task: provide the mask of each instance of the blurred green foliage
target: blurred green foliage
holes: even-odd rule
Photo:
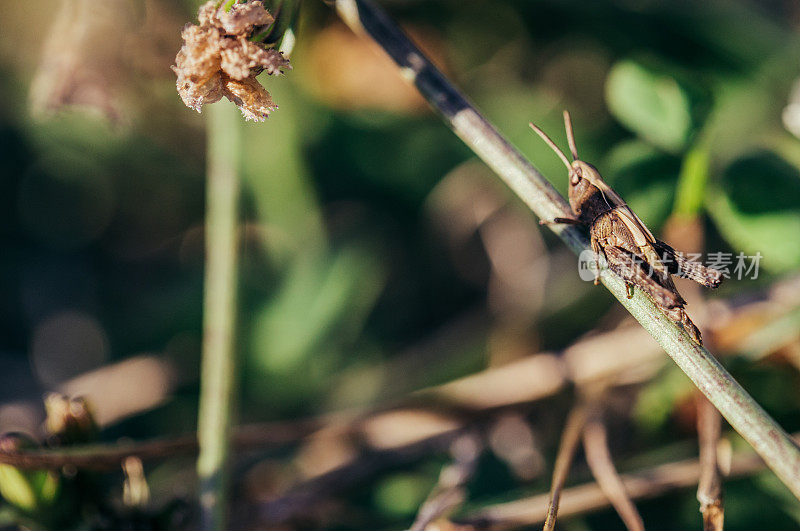
[[[735,247],[750,255],[760,251],[766,258],[763,262],[764,267],[777,272],[795,271],[800,261],[800,242],[797,237],[800,232],[800,174],[797,168],[774,153],[758,152],[740,158],[727,167],[720,180],[708,197],[709,210],[721,233]]]
[[[680,152],[686,143],[692,128],[690,109],[690,99],[674,78],[665,73],[648,69],[642,65],[632,61],[621,61],[614,65],[608,75],[606,83],[606,97],[610,112],[625,126],[657,147],[669,152]]]
[[[377,59],[360,41],[328,39],[337,21],[322,3],[307,2],[302,8],[292,73],[265,82],[280,107],[265,124],[244,124],[244,225],[239,346],[242,357],[240,415],[243,422],[286,419],[350,407],[365,407],[465,375],[517,355],[501,345],[524,344],[526,352],[562,349],[582,334],[620,320],[620,313],[606,292],[576,279],[573,258],[552,235],[531,233],[549,264],[541,306],[522,316],[490,305],[492,262],[474,210],[457,221],[475,223],[460,240],[438,225],[434,195],[472,155],[441,122],[410,97],[392,70],[358,95],[351,92]],[[572,111],[578,148],[657,233],[672,213],[701,217],[707,250],[763,255],[759,280],[728,281],[713,298],[743,295],[800,270],[800,147],[780,119],[800,70],[797,6],[775,2],[595,2],[590,0],[467,3],[441,0],[385,3],[487,115],[564,194],[568,183],[562,165],[526,126],[533,120],[565,146],[561,109]],[[30,7],[0,6],[0,187],[0,403],[25,405],[27,431],[35,431],[43,417],[39,396],[87,370],[145,353],[156,353],[176,368],[168,397],[148,409],[103,428],[102,439],[141,438],[184,433],[194,428],[201,324],[204,151],[203,121],[179,103],[168,67],[179,45],[179,31],[197,3],[149,2],[157,16],[133,21],[153,26],[145,38],[157,51],[136,61],[124,55],[109,74],[124,81],[121,87],[101,86],[124,112],[118,122],[84,106],[33,119],[28,110],[28,92],[41,58],[43,31],[55,14],[56,1]],[[639,392],[632,412],[615,425],[614,454],[625,460],[649,449],[693,438],[693,427],[675,412],[692,388],[677,368],[669,366]],[[437,478],[439,455],[424,467],[395,471],[342,496],[353,511],[331,529],[403,529]],[[759,477],[726,483],[727,529],[792,528],[799,524],[796,502],[771,478]],[[725,360],[752,394],[790,430],[800,429],[797,371],[787,364],[736,358]],[[549,468],[533,479],[520,480],[504,460],[488,456],[470,487],[472,507],[548,489]],[[52,365],[51,351],[35,348],[44,322],[75,311],[103,332],[94,351],[64,334],[53,341],[73,358],[52,380],[45,379],[37,367]],[[0,496],[28,512],[58,494],[48,474],[0,469]],[[682,491],[639,505],[649,529],[673,529],[699,525],[694,492]],[[569,397],[559,395],[525,412],[550,467]],[[156,464],[146,470],[154,493],[191,496],[190,460]],[[612,511],[566,520],[568,529],[615,529],[621,526]],[[99,480],[105,490],[119,492],[119,473]],[[503,201],[532,218],[508,192]],[[571,482],[588,480],[586,469],[577,469]]]

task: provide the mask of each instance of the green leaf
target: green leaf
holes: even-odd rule
[[[645,432],[654,433],[663,428],[669,420],[675,408],[677,402],[690,396],[695,390],[691,382],[677,366],[670,364],[647,386],[642,390],[637,399],[634,411],[634,416],[637,421],[637,425]]]
[[[644,139],[663,149],[673,153],[681,151],[685,146],[690,134],[692,126],[689,97],[674,77],[647,68],[633,61],[624,61],[613,65],[606,82],[606,99],[610,110],[617,120]]]
[[[0,464],[0,494],[6,501],[22,510],[29,512],[34,511],[37,505],[36,495],[34,489],[28,476],[18,469],[10,465],[4,464]]]
[[[434,481],[430,477],[415,473],[398,473],[387,478],[380,482],[376,487],[374,496],[376,505],[388,514],[398,516],[409,516],[414,514],[423,502],[433,486]]]
[[[38,499],[43,505],[50,506],[56,501],[60,492],[60,480],[59,475],[51,471],[36,471],[32,480],[32,484],[36,490]]]
[[[0,495],[10,504],[26,512],[31,514],[44,507],[50,506],[57,499],[60,484],[58,475],[50,471],[34,471],[30,472],[22,471],[10,465],[0,463]]]
[[[791,271],[800,266],[800,240],[797,236],[800,232],[800,172],[783,159],[770,152],[760,152],[739,159],[730,165],[724,173],[722,183],[707,195],[708,210],[719,231],[735,250],[753,256],[760,252],[763,257],[760,265],[771,272],[779,273]]]

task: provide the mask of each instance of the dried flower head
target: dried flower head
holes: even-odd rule
[[[236,104],[240,109],[244,117],[248,120],[263,121],[270,111],[277,108],[268,91],[253,77],[248,77],[241,80],[229,78],[225,79],[225,94],[228,99]]]
[[[288,60],[278,51],[248,39],[260,29],[274,22],[274,17],[265,9],[262,0],[252,0],[235,4],[227,11],[213,0],[201,6],[198,15],[200,25],[187,24],[182,33],[184,43],[176,58],[176,65],[172,67],[177,76],[176,86],[183,101],[187,106],[200,112],[203,105],[217,102],[224,96],[238,106],[247,120],[262,121],[277,107],[264,87],[259,84],[255,77],[262,72],[277,76],[285,69],[291,68]]]
[[[224,9],[219,9],[217,16],[222,26],[228,34],[235,35],[239,35],[251,33],[255,27],[260,26],[268,25],[274,22],[274,19],[264,6],[261,0],[251,2],[234,4],[227,13]]]

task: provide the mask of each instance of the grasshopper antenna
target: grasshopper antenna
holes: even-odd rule
[[[571,166],[566,156],[558,147],[548,135],[537,126],[533,123],[529,123],[529,125],[548,145],[559,157],[564,163],[568,170],[571,171]]]
[[[564,109],[563,113],[568,142],[573,160],[578,160],[579,158],[575,142],[571,120],[569,112]]]

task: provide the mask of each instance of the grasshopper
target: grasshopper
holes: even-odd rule
[[[578,157],[569,113],[564,110],[564,121],[572,159],[571,163],[554,142],[537,125],[529,124],[559,157],[568,169],[569,179],[569,202],[575,217],[539,221],[541,224],[564,223],[588,227],[592,250],[598,267],[595,271],[595,286],[599,281],[599,256],[604,256],[611,270],[626,282],[628,298],[632,298],[634,286],[638,287],[654,301],[669,318],[681,325],[698,344],[702,344],[701,333],[685,312],[686,302],[678,292],[672,280],[671,275],[687,278],[710,288],[717,288],[722,280],[721,272],[690,260],[664,242],[656,239],[641,220],[612,188],[604,181],[596,168]]]

